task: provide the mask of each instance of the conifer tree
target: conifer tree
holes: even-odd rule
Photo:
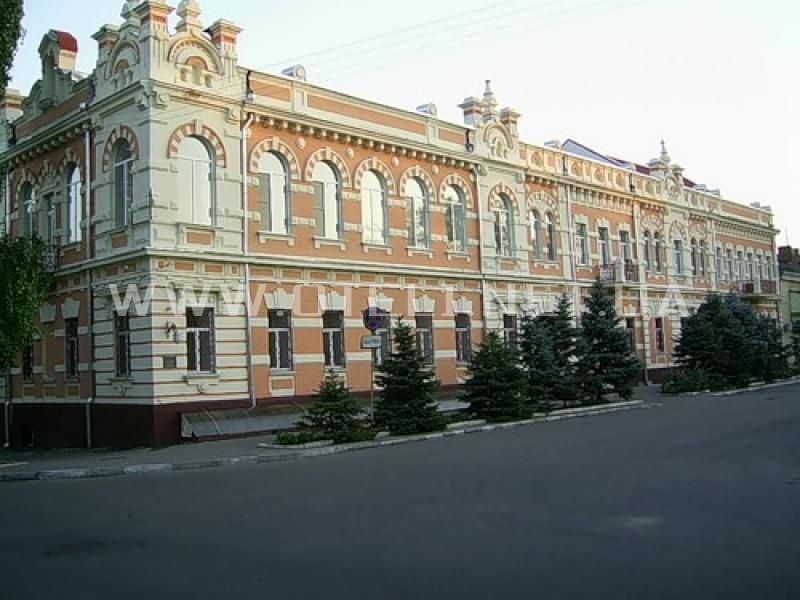
[[[377,426],[387,428],[393,435],[404,435],[434,431],[444,428],[445,420],[436,409],[435,394],[439,384],[430,368],[426,366],[424,356],[418,347],[410,326],[399,318],[393,332],[395,349],[391,351],[378,368],[377,382],[382,388],[376,407],[375,421]]]
[[[555,400],[561,402],[565,408],[570,400],[576,399],[576,364],[578,332],[574,324],[570,301],[566,293],[560,297],[555,310],[552,314],[540,315],[537,319],[549,334],[555,359],[556,375],[553,381],[552,395]]]
[[[593,285],[587,303],[587,311],[581,317],[581,335],[584,346],[581,350],[579,367],[586,401],[593,403],[602,403],[606,393],[612,391],[627,400],[632,396],[634,386],[640,371],[640,364],[629,345],[627,334],[620,326],[621,320],[617,315],[613,298],[609,294],[605,285],[598,279]]]
[[[543,321],[534,317],[532,313],[527,313],[522,317],[520,344],[520,358],[522,366],[527,378],[527,399],[530,407],[543,412],[549,412],[554,397],[554,391],[559,376],[559,372],[550,329],[546,327]]]
[[[465,385],[465,399],[470,405],[469,411],[475,416],[490,421],[506,421],[531,417],[532,410],[527,401],[525,375],[519,365],[519,358],[517,352],[505,345],[496,331],[490,331],[474,354],[469,370],[470,377]]]
[[[365,436],[365,429],[363,421],[364,412],[357,400],[353,397],[341,378],[331,369],[326,374],[308,412],[299,423],[300,429],[310,431],[318,435],[319,439],[331,439],[338,443],[362,440]]]

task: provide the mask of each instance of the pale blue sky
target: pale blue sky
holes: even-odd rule
[[[547,0],[492,2],[476,0],[407,0],[396,2],[342,0],[246,1],[200,0],[205,25],[224,17],[246,28],[240,39],[240,64],[273,72],[299,61],[308,68],[310,81],[403,108],[434,101],[443,118],[461,122],[459,104],[465,96],[482,94],[483,79],[492,79],[499,101],[522,112],[520,127],[524,140],[535,143],[572,137],[600,151],[643,163],[656,155],[663,136],[673,159],[684,167],[688,178],[720,189],[727,198],[747,203],[757,201],[774,206],[783,244],[788,230],[791,243],[800,246],[800,195],[792,181],[798,169],[800,132],[800,3],[790,0]],[[80,42],[79,70],[90,71],[97,51],[90,35],[106,22],[117,23],[122,2],[91,0],[26,0],[26,37],[18,56],[11,85],[26,92],[39,75],[37,48],[43,34],[52,27],[75,33]]]

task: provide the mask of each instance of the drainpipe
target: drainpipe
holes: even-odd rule
[[[252,323],[251,304],[251,288],[249,254],[249,204],[248,181],[247,140],[248,134],[255,117],[249,112],[248,117],[241,130],[241,143],[240,152],[242,188],[243,232],[242,247],[245,264],[245,307],[246,329],[246,354],[248,377],[248,392],[251,410],[255,408],[257,403],[254,375],[254,369],[252,353],[252,340],[251,327]]]
[[[86,445],[90,450],[93,446],[93,408],[96,391],[95,360],[94,315],[93,273],[90,265],[87,274],[87,299],[88,321],[88,335],[90,343],[89,366],[90,392],[85,405]],[[88,262],[91,258],[91,164],[91,125],[87,123],[83,128],[84,140],[84,198],[85,240],[85,252]]]
[[[5,380],[4,417],[4,443],[3,447],[8,448],[11,442],[11,416],[12,394],[11,386],[12,382],[11,372],[8,366],[4,375]],[[5,183],[4,187],[5,199],[5,217],[6,235],[9,235],[11,225],[10,220],[10,168],[6,168],[5,173]]]

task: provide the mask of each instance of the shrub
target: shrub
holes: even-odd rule
[[[470,405],[469,412],[476,417],[496,422],[527,418],[531,417],[532,409],[527,401],[525,375],[519,366],[519,359],[516,352],[505,345],[497,332],[491,330],[474,355],[469,370],[470,376],[465,386],[465,399]]]
[[[298,424],[301,430],[313,432],[321,439],[331,439],[338,443],[353,441],[361,438],[364,427],[364,412],[357,400],[352,395],[342,380],[332,369],[325,376],[315,397],[313,404],[307,413]]]

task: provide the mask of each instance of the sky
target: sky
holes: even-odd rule
[[[519,127],[523,140],[532,143],[573,138],[603,153],[643,163],[657,156],[663,138],[673,160],[684,167],[687,178],[721,190],[725,198],[744,203],[759,202],[772,207],[781,233],[777,243],[800,246],[800,193],[790,182],[797,168],[800,127],[800,2],[793,0],[614,0],[405,0],[399,2],[344,0],[294,0],[288,3],[271,0],[199,0],[204,26],[221,17],[245,27],[239,42],[240,65],[274,73],[296,63],[306,66],[309,82],[409,110],[429,102],[436,104],[441,118],[461,123],[460,104],[466,96],[481,96],[485,80],[490,78],[501,107],[510,106],[522,113]],[[26,93],[41,74],[37,49],[43,35],[52,28],[70,31],[79,40],[78,70],[91,72],[96,58],[96,43],[90,37],[103,23],[119,23],[122,0],[26,0],[25,37],[17,56],[10,85]]]

